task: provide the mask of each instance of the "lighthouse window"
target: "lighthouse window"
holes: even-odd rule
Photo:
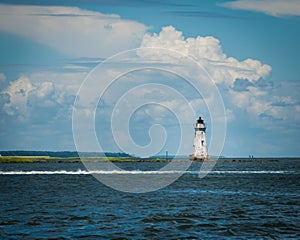
[[[201,143],[202,146],[204,146],[204,140],[202,140]]]

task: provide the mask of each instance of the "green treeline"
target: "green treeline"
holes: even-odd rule
[[[17,150],[15,151],[0,151],[0,155],[3,156],[43,156],[59,158],[78,158],[79,156],[78,152],[74,151],[29,151]],[[125,153],[116,153],[106,152],[102,153],[96,152],[84,152],[79,154],[82,157],[115,157],[131,157],[129,154]]]

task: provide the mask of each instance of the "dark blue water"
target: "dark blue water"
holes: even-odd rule
[[[101,238],[120,239],[239,239],[300,239],[300,160],[282,160],[277,162],[258,163],[219,162],[210,174],[203,179],[199,179],[196,172],[202,163],[195,163],[188,172],[175,182],[166,188],[153,192],[142,194],[123,193],[109,188],[96,180],[91,174],[49,174],[54,172],[63,170],[75,172],[79,169],[84,170],[84,166],[79,163],[0,164],[0,239],[97,239]],[[122,168],[133,169],[145,169],[154,170],[160,167],[164,163],[123,163]]]

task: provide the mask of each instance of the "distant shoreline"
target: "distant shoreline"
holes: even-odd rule
[[[146,158],[122,157],[85,157],[81,158],[77,157],[71,157],[63,158],[59,157],[41,156],[0,156],[0,163],[65,163],[88,162],[108,161],[115,162],[166,162],[175,161],[179,162],[184,161],[189,161],[188,158],[178,158],[173,159],[159,158]],[[288,157],[272,158],[269,157],[265,158],[227,158],[211,159],[207,161],[230,162],[276,162],[282,160],[300,160],[300,158],[292,157]]]

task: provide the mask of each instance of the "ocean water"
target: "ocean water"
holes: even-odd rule
[[[114,190],[97,181],[84,167],[81,163],[0,163],[0,239],[99,239],[103,238],[116,239],[300,239],[300,160],[284,160],[269,162],[218,162],[211,173],[202,179],[198,179],[198,173],[201,163],[194,163],[188,171],[175,182],[167,187],[157,191],[140,194],[125,193]],[[118,166],[131,171],[126,174],[144,174],[144,170],[157,170],[165,163],[123,163]],[[98,174],[121,174],[117,172],[103,173]]]

